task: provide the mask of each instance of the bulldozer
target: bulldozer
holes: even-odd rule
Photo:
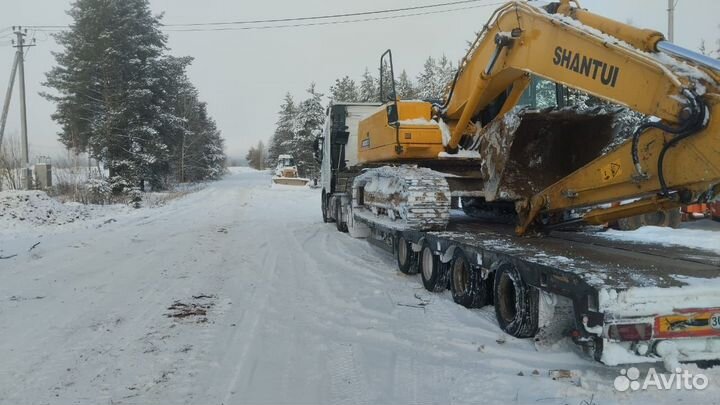
[[[396,97],[392,53],[389,49],[380,58],[380,92],[382,104],[357,124],[357,144],[347,146],[353,149],[355,174],[346,181],[352,184],[352,197],[337,212],[365,211],[415,230],[445,230],[455,201],[470,216],[494,220],[512,220],[519,235],[581,225],[598,225],[638,215],[676,209],[683,205],[713,201],[720,191],[720,62],[671,43],[660,32],[635,27],[586,11],[577,1],[563,0],[539,6],[523,1],[510,2],[496,9],[460,62],[453,80],[447,86],[443,100],[401,100]],[[556,85],[557,105],[546,108],[523,108],[519,102],[535,77]],[[618,107],[644,114],[648,118],[635,129],[629,139],[618,141]],[[569,89],[605,101],[595,109],[580,109],[563,101]]]
[[[297,168],[292,155],[286,154],[282,154],[278,156],[278,161],[272,179],[272,184],[296,186],[306,186],[311,181],[308,179],[299,177]]]

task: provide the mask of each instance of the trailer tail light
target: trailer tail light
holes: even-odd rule
[[[608,329],[608,337],[613,340],[622,341],[646,341],[652,339],[653,325],[648,323],[637,323],[635,324],[618,324],[610,325]]]

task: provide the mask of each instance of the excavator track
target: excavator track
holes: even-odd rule
[[[449,223],[451,202],[449,185],[445,178],[448,175],[429,169],[406,165],[397,167],[388,166],[367,170],[355,178],[353,184],[353,199],[357,205],[353,210],[363,215],[372,215],[376,217],[384,217],[395,225],[404,229],[423,230],[444,230]]]

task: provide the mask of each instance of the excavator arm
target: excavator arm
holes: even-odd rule
[[[614,150],[595,159],[532,196],[515,204],[521,220],[516,231],[521,235],[544,217],[582,207],[601,207],[606,203],[644,198],[633,203],[607,208],[595,208],[572,220],[593,224],[712,198],[720,191],[720,123],[717,115],[720,93],[717,84],[720,74],[717,62],[669,44],[659,32],[636,28],[571,6],[569,0],[564,0],[539,9],[523,2],[511,2],[497,10],[463,60],[442,106],[435,106],[435,114],[448,124],[451,134],[445,150],[454,154],[465,137],[490,136],[487,132],[477,131],[476,118],[500,99],[498,118],[515,107],[532,74],[620,105],[655,118],[638,128],[633,138]],[[592,138],[594,134],[590,132],[575,135]]]

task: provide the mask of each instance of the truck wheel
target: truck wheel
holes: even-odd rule
[[[539,295],[538,290],[528,285],[523,281],[519,272],[512,265],[506,264],[497,268],[494,280],[494,293],[495,311],[499,326],[507,333],[518,338],[527,338],[535,336],[538,330],[538,317]]]
[[[448,277],[447,266],[441,262],[438,255],[433,254],[432,250],[426,242],[423,246],[419,256],[421,278],[425,289],[431,292],[442,292],[447,286],[447,279]]]
[[[326,223],[332,222],[332,218],[329,215],[328,204],[328,200],[326,192],[325,193],[324,189],[321,195],[321,206],[323,222]]]
[[[342,213],[342,204],[340,200],[336,204],[335,218],[336,226],[337,230],[344,233],[349,231],[347,225],[344,221],[344,219]]]
[[[460,248],[455,251],[454,258],[450,267],[450,284],[453,300],[458,304],[468,308],[478,308],[488,304],[487,292],[481,272],[476,269],[473,269],[466,255]]]
[[[418,266],[418,259],[419,255],[411,249],[410,243],[405,240],[403,236],[398,236],[395,245],[395,251],[398,267],[401,272],[408,275],[417,274],[419,269]]]

